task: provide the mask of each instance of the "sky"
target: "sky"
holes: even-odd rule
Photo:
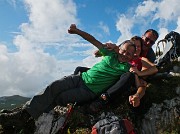
[[[77,66],[81,66],[92,67],[97,62],[101,60],[101,58],[95,58],[93,52],[98,49],[77,35],[70,35],[67,31],[71,24],[76,24],[78,28],[89,33],[103,43],[110,42],[118,44],[125,40],[130,38],[135,35],[142,36],[145,31],[151,28],[157,30],[159,34],[159,40],[163,39],[166,34],[172,30],[180,33],[180,0],[111,0],[113,1],[105,0],[0,0],[0,80],[0,96],[23,95],[21,96],[31,97],[45,88],[52,82],[63,77],[63,76],[72,74],[74,70]],[[155,51],[156,44],[152,47]]]

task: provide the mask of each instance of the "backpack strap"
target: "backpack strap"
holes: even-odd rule
[[[162,55],[161,52],[160,43],[162,46],[163,51],[164,50],[166,42],[167,44],[167,39],[163,39],[159,41],[158,42],[156,48],[156,56],[159,57]]]
[[[125,119],[121,120],[125,123],[123,123],[127,131],[127,134],[135,134],[135,133],[132,122],[128,121],[130,120]]]

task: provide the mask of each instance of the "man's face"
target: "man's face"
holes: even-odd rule
[[[120,62],[129,62],[133,57],[135,52],[135,48],[127,43],[126,43],[120,47],[119,50],[119,57],[118,58]]]
[[[144,50],[146,50],[152,47],[157,39],[158,38],[154,35],[153,34],[152,32],[147,32],[146,34],[142,36],[143,42],[144,42],[143,49]]]

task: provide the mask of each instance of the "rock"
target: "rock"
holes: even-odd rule
[[[176,87],[176,92],[179,96],[180,94],[180,87]]]
[[[68,109],[69,109],[69,107],[65,107],[57,106],[55,108],[48,113],[43,113],[38,119],[35,123],[36,127],[35,133],[33,134],[55,134],[61,130],[65,122],[66,117]]]
[[[164,130],[167,130],[168,127],[172,129],[175,125],[175,124],[179,125],[177,123],[180,119],[180,107],[179,109],[180,103],[180,98],[179,96],[170,100],[165,100],[163,103],[159,104],[153,104],[153,105],[145,115],[144,119],[142,120],[141,127],[141,132],[144,134],[152,134],[163,133]]]
[[[173,69],[174,72],[176,73],[180,73],[180,67],[178,66],[174,66]]]

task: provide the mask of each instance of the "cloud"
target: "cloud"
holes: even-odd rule
[[[106,25],[101,21],[100,23],[99,21],[99,27],[108,35],[110,35],[109,29],[110,28]]]
[[[152,12],[155,12],[157,7],[156,2],[155,2],[151,0],[147,0],[149,1],[145,1],[141,3],[140,2],[135,11],[135,15],[138,16],[145,17],[150,16]]]
[[[119,44],[123,41],[127,39],[130,39],[131,35],[132,37],[131,30],[133,26],[133,20],[132,20],[128,18],[124,15],[120,15],[122,16],[119,16],[118,21],[116,23],[116,27],[119,32],[120,30],[121,35],[118,40],[117,43],[118,41],[118,45]]]
[[[133,35],[132,33],[133,29],[136,29],[136,26],[140,29],[136,30],[142,33],[135,33],[135,35],[141,34],[139,36],[145,32],[150,27],[152,22],[151,22],[154,16],[153,16],[157,9],[158,4],[155,2],[151,0],[147,0],[149,1],[143,1],[142,3],[138,3],[137,7],[131,7],[131,11],[126,14],[119,14],[116,24],[116,27],[118,31],[120,31],[121,34],[117,42],[119,43],[127,39],[130,39]]]
[[[158,3],[157,11],[155,15],[154,19],[161,19],[167,21],[173,21],[177,20],[177,17],[180,16],[180,10],[179,6],[180,2],[179,0],[164,0]]]
[[[0,43],[0,63],[1,61],[0,84],[1,96],[6,95],[12,95],[17,94],[25,96],[32,96],[54,80],[58,79],[65,75],[72,74],[74,69],[80,65],[90,67],[95,63],[102,59],[100,58],[94,58],[92,52],[97,49],[76,35],[71,35],[67,34],[67,30],[70,24],[73,23],[77,24],[81,23],[77,16],[77,6],[73,0],[23,0],[28,14],[28,21],[23,23],[19,26],[21,32],[15,32],[13,43],[18,51],[9,52],[6,43]],[[160,35],[159,40],[165,36],[170,30],[174,30],[180,33],[180,12],[178,6],[180,2],[179,0],[164,0],[158,1],[148,0],[140,3],[135,7],[129,7],[132,9],[126,14],[118,13],[116,9],[110,10],[109,14],[118,14],[116,22],[116,28],[121,34],[117,41],[119,43],[135,34],[140,36],[146,30],[150,28],[156,28]],[[103,22],[99,22],[98,28],[99,27],[108,35],[110,35],[109,27]],[[8,0],[13,7],[18,7],[17,1],[13,0]],[[171,29],[167,29],[173,22],[176,26]],[[79,5],[79,7],[86,7],[86,5]],[[157,27],[152,27],[154,23]],[[135,33],[132,31],[137,31],[140,33]],[[98,33],[94,34],[98,36]]]
[[[177,22],[177,28],[174,30],[179,33],[180,33],[180,17],[179,15]]]
[[[121,42],[126,39],[131,37],[133,29],[135,29],[140,33],[135,33],[136,35],[139,34],[140,37],[147,29],[153,28],[159,32],[159,40],[164,38],[165,34],[173,30],[174,30],[178,32],[180,31],[179,25],[180,26],[179,20],[180,16],[180,9],[178,5],[180,4],[180,1],[178,0],[164,0],[158,1],[152,0],[148,0],[146,1],[145,1],[138,3],[137,7],[134,7],[134,10],[131,10],[131,12],[126,14],[120,14],[117,20],[116,25],[117,30],[120,31],[121,34],[117,42]],[[171,24],[176,24],[177,26],[176,28],[172,29],[168,29],[168,27],[171,27],[172,28]],[[152,47],[155,49],[156,44]],[[154,25],[158,27],[153,27]],[[137,26],[139,29],[137,30]]]
[[[72,71],[79,65],[83,64],[83,62],[79,60],[79,61],[69,58],[69,60],[64,60],[55,58],[55,55],[61,55],[66,56],[68,52],[72,52],[72,47],[90,47],[80,44],[76,43],[80,39],[75,36],[66,34],[68,28],[71,23],[78,23],[79,20],[76,17],[76,4],[71,0],[55,0],[51,1],[47,0],[25,0],[24,3],[29,14],[29,21],[20,25],[20,31],[14,38],[13,42],[17,49],[17,51],[12,53],[9,52],[5,44],[0,43],[0,59],[1,65],[0,67],[1,71],[0,80],[0,84],[1,96],[6,95],[12,95],[17,94],[25,96],[31,96],[40,91],[48,84],[54,80],[60,78],[65,75],[73,73]],[[54,48],[54,50],[46,51],[48,47]],[[65,51],[55,52],[59,50],[63,50]]]
[[[60,0],[62,1],[56,0],[51,1],[47,0],[37,0],[39,1],[33,0],[25,0],[25,2],[27,9],[29,13],[29,22],[21,24],[21,28],[22,32],[27,39],[36,42],[42,42],[42,44],[45,45],[44,42],[61,42],[66,40],[68,26],[72,23],[76,23],[75,24],[79,21],[76,18],[76,7],[75,2],[74,4],[72,0]]]

